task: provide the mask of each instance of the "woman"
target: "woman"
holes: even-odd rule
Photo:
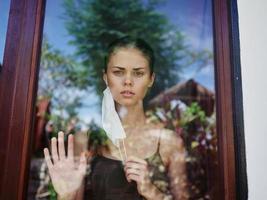
[[[126,134],[126,138],[124,144],[127,151],[127,157],[125,162],[121,162],[121,153],[117,147],[109,140],[107,144],[108,148],[104,148],[90,161],[91,167],[91,171],[90,175],[86,177],[86,168],[87,164],[85,154],[81,155],[79,166],[76,168],[73,156],[73,135],[68,136],[68,144],[67,156],[65,155],[64,140],[63,142],[64,133],[60,132],[57,141],[56,137],[52,139],[52,152],[53,164],[50,157],[48,149],[44,150],[45,157],[53,185],[60,199],[97,199],[112,200],[123,199],[127,200],[152,199],[187,199],[185,163],[185,153],[182,141],[173,131],[158,127],[155,125],[147,122],[143,106],[143,100],[149,88],[152,87],[155,77],[153,70],[154,60],[153,51],[145,41],[127,36],[115,41],[109,46],[103,78],[111,93],[114,99],[117,113],[120,113],[120,120]]]

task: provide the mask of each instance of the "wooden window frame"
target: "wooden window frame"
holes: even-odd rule
[[[32,143],[33,139],[33,124],[35,109],[35,105],[37,90],[40,55],[45,9],[46,0],[12,0],[11,2],[3,65],[0,72],[0,172],[0,199],[26,199],[28,177]],[[217,195],[219,199],[229,200],[240,199],[247,199],[247,185],[245,151],[243,115],[242,88],[240,59],[239,38],[237,4],[236,0],[213,0],[214,41],[215,63],[215,74],[218,145],[219,168],[218,175],[219,179]]]

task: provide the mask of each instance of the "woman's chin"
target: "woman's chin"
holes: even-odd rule
[[[116,102],[121,106],[126,107],[130,107],[135,105],[138,103],[133,99],[122,99],[119,101]]]

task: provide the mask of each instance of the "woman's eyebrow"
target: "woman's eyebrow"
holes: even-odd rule
[[[138,68],[134,68],[132,69],[137,71],[138,70],[146,69],[143,67],[136,67]]]
[[[116,68],[121,70],[125,70],[125,68],[117,66],[113,66],[112,68]]]
[[[146,69],[143,67],[136,67],[132,69],[135,71]],[[121,70],[125,70],[125,68],[123,67],[116,66],[112,66],[112,68],[116,68]]]

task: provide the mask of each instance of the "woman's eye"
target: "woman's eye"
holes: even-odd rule
[[[134,75],[138,77],[140,77],[144,75],[144,72],[140,72],[136,71],[138,72],[134,72]]]
[[[116,75],[123,75],[123,71],[114,71],[112,72]]]

